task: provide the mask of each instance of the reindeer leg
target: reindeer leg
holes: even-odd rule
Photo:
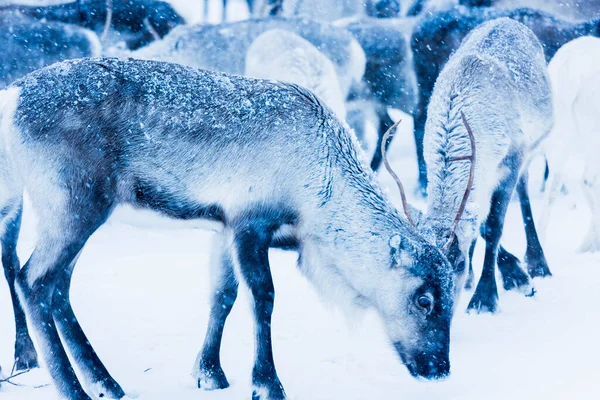
[[[418,179],[421,193],[424,198],[427,194],[427,170],[424,155],[424,141],[425,127],[427,116],[426,107],[429,101],[431,95],[431,91],[426,91],[421,85],[419,99],[419,104],[413,114],[414,128],[414,134],[419,172]],[[431,82],[431,86],[433,87],[433,82]]]
[[[394,126],[394,122],[391,118],[388,113],[387,107],[383,105],[378,105],[376,108],[376,112],[379,119],[378,134],[378,140],[376,148],[370,165],[373,171],[377,171],[381,165],[383,160],[381,150],[381,146],[384,135],[393,124]],[[386,146],[386,150],[388,149],[391,143],[391,137]]]
[[[87,337],[79,324],[71,306],[69,294],[72,274],[78,255],[77,255],[68,268],[65,269],[57,283],[53,296],[54,320],[68,351],[70,352],[83,376],[86,387],[98,398],[119,399],[125,397],[125,392],[112,377],[96,353]]]
[[[530,277],[527,274],[521,267],[519,259],[500,245],[497,259],[498,269],[500,270],[503,280],[503,286],[505,290],[516,290],[528,296],[534,296],[535,290],[531,283]]]
[[[27,312],[28,321],[37,339],[36,342],[61,398],[77,400],[90,398],[83,389],[70,363],[66,352],[61,343],[60,338],[53,319],[53,304],[52,297],[63,269],[67,268],[82,248],[87,238],[72,236],[65,237],[47,232],[42,232],[35,249],[30,258],[18,275],[16,283],[20,298]],[[68,226],[60,225],[64,227],[63,231],[67,231]],[[57,233],[62,230],[55,228]]]
[[[77,400],[86,400],[91,399],[84,390],[76,375],[61,341],[54,317],[68,315],[68,309],[72,312],[68,293],[70,276],[77,256],[93,232],[105,222],[110,213],[111,207],[107,199],[111,196],[100,196],[89,198],[98,191],[79,190],[74,183],[67,182],[79,196],[74,196],[63,205],[57,201],[46,201],[44,218],[40,221],[38,242],[31,257],[17,276],[17,290],[26,310],[29,324],[35,334],[37,349],[40,351],[61,398]],[[76,348],[79,344],[68,336],[78,334],[67,332],[66,340],[76,362],[86,366],[79,358],[86,354],[85,350]],[[30,192],[34,205],[40,197],[40,193]],[[63,327],[64,321],[60,321],[59,326]],[[81,372],[87,373],[84,367]]]
[[[227,8],[228,0],[223,0],[222,17],[222,22],[226,22],[227,20]]]
[[[274,288],[268,258],[268,250],[275,227],[269,225],[269,221],[255,219],[251,221],[241,221],[235,232],[235,246],[237,258],[242,275],[249,287],[254,301],[255,327],[256,338],[255,359],[252,378],[253,386],[252,400],[281,400],[286,398],[284,390],[278,378],[273,359],[271,329],[271,319],[274,302]]]
[[[544,277],[552,275],[548,267],[544,253],[538,237],[534,222],[530,201],[528,190],[528,175],[525,171],[520,178],[517,187],[517,192],[519,197],[526,234],[527,242],[527,248],[525,257],[525,261],[527,265],[529,274],[532,278],[537,277]]]
[[[583,192],[588,202],[591,213],[591,220],[588,232],[581,246],[578,250],[580,252],[591,252],[600,251],[600,194],[599,196],[600,189],[599,185],[600,181],[600,176],[596,175],[589,170],[590,166],[587,166],[587,170],[584,177],[583,188]]]
[[[17,371],[29,369],[38,367],[37,353],[29,334],[25,314],[18,297],[15,287],[15,279],[20,269],[20,265],[18,257],[16,253],[17,242],[20,230],[22,210],[22,199],[18,199],[17,205],[8,206],[2,211],[3,217],[1,222],[2,226],[2,234],[0,238],[2,245],[2,263],[4,268],[5,276],[9,286],[13,306],[16,330],[15,353],[15,366]]]
[[[473,256],[476,245],[477,239],[474,239],[471,244],[469,249],[468,272],[464,287],[466,290],[470,290],[472,288],[474,279],[474,274],[473,270],[472,261]]]
[[[198,380],[198,387],[207,390],[222,389],[227,388],[229,384],[220,364],[220,348],[225,323],[236,299],[238,290],[238,282],[235,276],[230,246],[226,241],[225,233],[216,235],[213,240],[212,268],[215,275],[215,285],[213,292],[212,305],[206,335],[202,349],[197,357],[194,370],[194,375]]]
[[[486,241],[486,249],[482,274],[477,286],[474,294],[468,306],[467,311],[485,312],[496,313],[498,306],[498,294],[495,276],[495,266],[498,253],[499,244],[502,234],[505,216],[513,192],[515,187],[518,174],[518,168],[511,168],[512,173],[500,184],[492,196],[490,211],[485,222],[482,227],[482,235]]]

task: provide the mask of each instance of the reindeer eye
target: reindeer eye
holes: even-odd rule
[[[420,295],[417,299],[417,304],[419,308],[423,309],[426,313],[430,313],[432,311],[433,305],[433,300],[430,294],[423,294],[425,295]]]

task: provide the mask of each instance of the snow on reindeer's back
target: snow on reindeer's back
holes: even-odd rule
[[[22,88],[21,105],[16,118],[38,114],[51,115],[49,109],[56,109],[58,113],[76,113],[92,107],[102,102],[101,112],[112,113],[111,118],[148,118],[154,112],[161,114],[165,130],[178,128],[177,134],[182,135],[199,124],[210,128],[210,132],[248,122],[251,118],[275,120],[278,114],[273,111],[285,107],[288,111],[288,116],[293,117],[307,108],[295,107],[299,101],[304,103],[310,96],[303,91],[294,89],[289,85],[211,72],[164,62],[137,60],[122,60],[105,58],[76,60],[60,63],[35,72],[13,84]],[[129,110],[115,109],[116,105],[133,108]],[[146,107],[142,112],[134,107]],[[310,104],[320,106],[316,100]],[[38,121],[43,125],[47,121]],[[228,129],[229,134],[235,130]]]

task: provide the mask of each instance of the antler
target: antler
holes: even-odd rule
[[[387,155],[386,145],[389,138],[394,134],[395,130],[402,121],[403,120],[399,120],[386,131],[383,137],[381,145],[381,151],[384,164],[386,169],[395,181],[399,189],[403,206],[404,212],[409,222],[414,226],[416,226],[412,219],[409,211],[408,204],[405,193],[404,188],[398,176],[393,170],[390,165],[388,160]]]
[[[461,117],[470,139],[471,147],[471,155],[452,158],[449,162],[467,160],[471,161],[468,183],[456,216],[449,231],[449,238],[448,240],[442,249],[445,253],[448,251],[455,238],[455,232],[466,206],[467,201],[471,191],[474,178],[474,174],[476,161],[476,148],[475,139],[472,131],[470,125],[469,125],[463,112],[461,110]]]

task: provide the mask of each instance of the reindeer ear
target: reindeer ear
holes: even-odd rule
[[[390,251],[391,264],[391,268],[395,268],[406,267],[412,265],[414,261],[414,256],[417,250],[415,246],[408,238],[404,238],[396,234],[391,237],[389,241]]]

